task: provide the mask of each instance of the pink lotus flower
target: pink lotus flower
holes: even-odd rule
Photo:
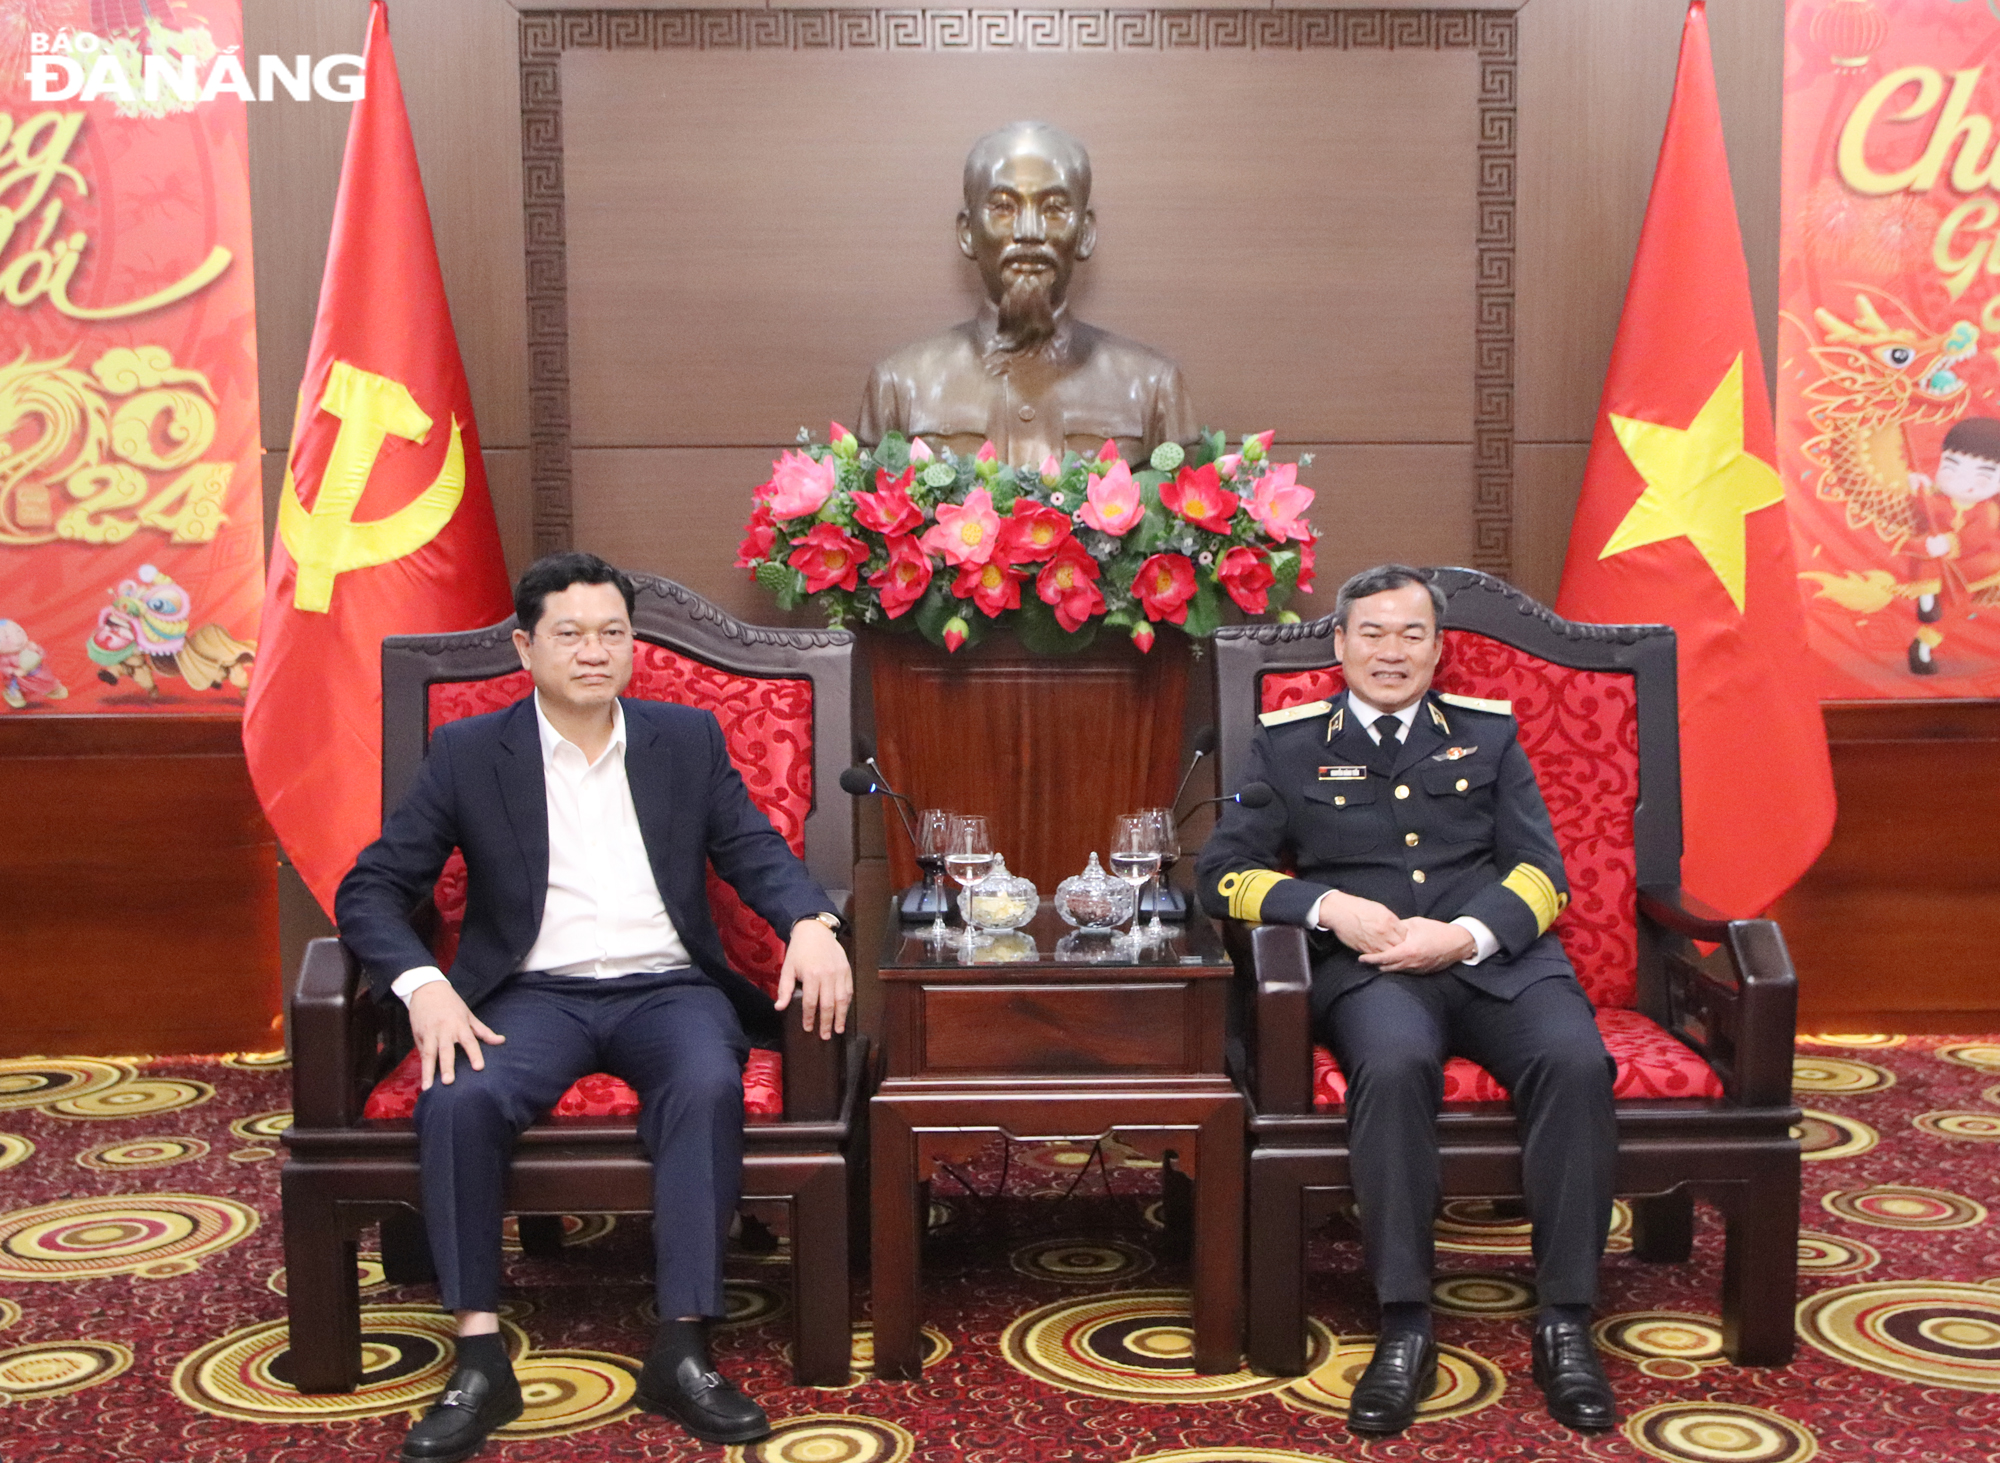
[[[964,642],[969,632],[969,626],[963,618],[955,616],[946,622],[941,633],[948,652],[955,652]]]
[[[1176,624],[1185,624],[1188,603],[1196,592],[1195,567],[1185,556],[1177,553],[1162,553],[1148,558],[1140,567],[1134,579],[1132,591],[1139,599],[1148,619],[1156,621],[1164,619]]]
[[[1314,586],[1317,535],[1307,532],[1297,538],[1300,557],[1300,565],[1296,585],[1298,592],[1311,594]]]
[[[1103,463],[1109,463],[1121,460],[1119,451],[1115,440],[1107,439],[1099,450],[1096,461]]]
[[[910,533],[924,522],[924,511],[909,499],[908,490],[914,479],[914,469],[906,469],[899,477],[891,478],[885,468],[876,470],[877,493],[857,492],[853,494],[856,521],[862,526],[888,536]]]
[[[735,566],[752,570],[759,564],[770,557],[777,536],[772,514],[768,504],[760,503],[755,507],[745,530],[745,536],[740,546]]]
[[[1241,454],[1226,454],[1216,459],[1215,465],[1219,475],[1225,479],[1234,478],[1243,460]]]
[[[1036,586],[1038,597],[1053,608],[1058,621],[1066,631],[1074,633],[1092,616],[1105,610],[1105,602],[1095,582],[1100,574],[1099,566],[1074,538],[1068,538],[1038,575]]]
[[[803,451],[787,451],[774,462],[772,479],[759,489],[759,499],[768,504],[776,519],[793,519],[810,516],[819,510],[837,486],[837,468],[833,460],[816,461]]]
[[[912,437],[909,442],[908,458],[911,463],[921,465],[928,464],[935,459],[935,455],[928,445],[919,437]]]
[[[983,487],[969,493],[963,505],[940,504],[936,511],[937,523],[922,537],[922,546],[954,567],[985,563],[990,559],[998,542],[1000,520],[992,505],[990,493]]]
[[[1253,462],[1261,460],[1267,455],[1275,435],[1274,429],[1260,433],[1248,435],[1243,439],[1241,451],[1243,456]]]
[[[888,539],[888,563],[868,578],[868,584],[878,590],[881,603],[887,618],[899,618],[921,599],[931,583],[934,571],[931,562],[912,536],[900,535]]]
[[[1236,495],[1221,487],[1216,467],[1211,464],[1198,469],[1182,467],[1171,482],[1162,484],[1160,492],[1163,504],[1187,521],[1210,532],[1221,534],[1229,533],[1229,521],[1240,501]]]
[[[1296,464],[1283,464],[1272,467],[1256,484],[1252,493],[1248,511],[1269,536],[1279,542],[1301,537],[1311,532],[1301,517],[1315,498],[1314,491],[1296,482]]]
[[[787,560],[788,564],[805,575],[807,594],[818,593],[834,586],[851,591],[857,589],[859,569],[869,553],[865,543],[846,534],[833,524],[819,523],[803,536],[793,540],[794,551]]]
[[[975,460],[980,463],[996,463],[998,459],[997,448],[990,440],[983,443],[976,455]]]
[[[850,431],[837,421],[831,421],[829,425],[829,443],[837,449],[848,448],[858,448],[858,442]]]
[[[1052,453],[1045,457],[1039,468],[1039,475],[1044,485],[1052,485],[1060,479],[1062,471],[1062,464],[1057,456]]]
[[[1142,622],[1131,629],[1131,637],[1134,643],[1142,653],[1149,653],[1155,643],[1156,633],[1150,623]]]
[[[1019,608],[1022,573],[1000,562],[990,560],[982,564],[968,564],[961,568],[951,590],[956,597],[969,598],[987,617],[996,617],[1004,611]]]
[[[1021,496],[1014,501],[1010,517],[1001,526],[997,555],[1008,564],[1016,565],[1047,560],[1067,541],[1072,541],[1070,520],[1066,515]]]
[[[1140,492],[1127,465],[1120,459],[1107,472],[1091,480],[1087,492],[1087,501],[1077,516],[1087,525],[1102,532],[1121,537],[1137,524],[1142,516]]]
[[[1250,546],[1236,546],[1225,554],[1217,571],[1216,579],[1239,607],[1247,614],[1263,614],[1267,608],[1268,591],[1276,581],[1267,553]]]

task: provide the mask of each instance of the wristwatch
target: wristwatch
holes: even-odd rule
[[[837,915],[827,911],[819,911],[803,917],[797,922],[801,923],[807,920],[816,921],[820,923],[837,935],[844,929],[844,921]]]

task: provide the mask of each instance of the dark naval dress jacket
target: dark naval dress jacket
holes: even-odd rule
[[[334,910],[341,937],[362,963],[380,1000],[391,1000],[391,983],[404,972],[436,960],[409,923],[409,916],[430,894],[454,847],[463,851],[468,871],[467,901],[457,954],[446,978],[474,1010],[509,978],[535,943],[546,903],[550,851],[542,746],[530,697],[499,711],[450,723],[436,730],[415,783],[339,887]],[[669,703],[622,698],[627,732],[625,767],[644,844],[663,903],[694,964],[726,993],[752,1041],[774,1041],[779,1023],[771,998],[729,966],[709,907],[704,876],[708,864],[785,938],[796,921],[820,911],[835,912],[833,902],[751,799],[728,754],[720,725],[709,711]]]
[[[1196,862],[1202,904],[1211,914],[1253,921],[1307,925],[1319,898],[1331,889],[1381,903],[1403,918],[1422,916],[1446,922],[1465,915],[1482,921],[1499,942],[1499,952],[1476,966],[1454,965],[1450,971],[1489,995],[1508,1000],[1537,980],[1574,973],[1550,926],[1568,900],[1568,887],[1548,812],[1518,740],[1510,703],[1428,692],[1387,774],[1370,768],[1379,747],[1343,697],[1262,715],[1242,781],[1266,781],[1277,796],[1263,809],[1225,803],[1223,816]],[[1379,974],[1329,934],[1313,937],[1315,1008]]]

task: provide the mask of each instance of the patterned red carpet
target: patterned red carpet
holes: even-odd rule
[[[1288,1463],[1332,1459],[1662,1459],[1717,1463],[1834,1459],[2000,1460],[2000,1226],[1993,1218],[2000,1139],[2000,1038],[1830,1037],[1800,1042],[1796,1075],[1807,1151],[1798,1360],[1782,1371],[1740,1370],[1721,1360],[1716,1315],[1720,1234],[1706,1213],[1693,1264],[1655,1268],[1616,1252],[1607,1263],[1599,1332],[1624,1411],[1620,1432],[1585,1441],[1550,1424],[1526,1372],[1526,1234],[1482,1208],[1453,1209],[1441,1223],[1440,1334],[1450,1351],[1438,1392],[1402,1438],[1364,1442],[1345,1431],[1343,1387],[1366,1353],[1352,1233],[1337,1224],[1316,1241],[1312,1307],[1324,1352],[1338,1335],[1347,1349],[1308,1378],[1197,1377],[1186,1368],[1185,1277],[1157,1230],[1158,1177],[1137,1165],[1088,1166],[1081,1149],[1015,1147],[1001,1199],[972,1196],[949,1178],[937,1184],[925,1295],[932,1364],[921,1384],[873,1381],[863,1330],[849,1387],[795,1389],[785,1361],[786,1269],[747,1253],[731,1261],[733,1315],[716,1340],[724,1366],[770,1409],[776,1435],[733,1456],[804,1463],[976,1460],[980,1463]],[[410,1417],[448,1369],[447,1325],[423,1289],[390,1289],[364,1261],[367,1382],[352,1396],[301,1397],[276,1378],[286,1341],[277,1181],[289,1075],[269,1057],[222,1060],[24,1060],[0,1063],[0,1451],[5,1460],[301,1463],[391,1455]],[[651,1324],[643,1221],[583,1217],[562,1260],[513,1262],[508,1334],[531,1407],[482,1457],[510,1460],[680,1459],[713,1454],[629,1405]],[[1001,1179],[998,1149],[964,1175],[982,1193]]]

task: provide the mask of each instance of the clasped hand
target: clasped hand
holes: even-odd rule
[[[1383,904],[1332,890],[1320,899],[1316,921],[1358,954],[1361,962],[1383,971],[1426,974],[1443,970],[1476,954],[1477,945],[1472,934],[1461,926],[1423,917],[1401,918]]]

